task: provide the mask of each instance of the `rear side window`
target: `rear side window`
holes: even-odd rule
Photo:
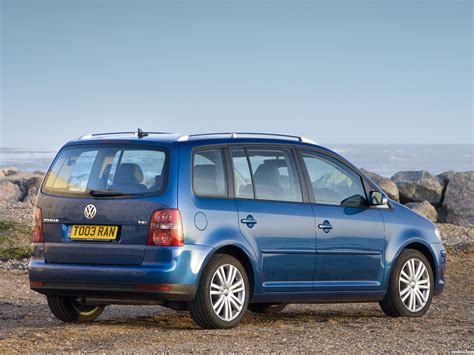
[[[165,150],[137,147],[127,147],[115,145],[87,146],[81,146],[65,148],[59,153],[46,177],[42,189],[44,193],[59,196],[72,196],[83,197],[92,195],[97,197],[104,196],[137,195],[152,195],[162,193],[166,188],[165,184],[168,168],[167,164],[168,158]]]
[[[256,199],[295,202],[302,202],[302,195],[300,183],[293,158],[290,150],[284,149],[274,149],[268,148],[262,149],[250,148],[246,150],[249,159],[253,176],[253,182],[255,191]]]
[[[193,188],[195,193],[200,196],[219,197],[227,197],[227,186],[223,153],[222,149],[209,149],[205,150],[200,150],[194,153],[193,158]]]

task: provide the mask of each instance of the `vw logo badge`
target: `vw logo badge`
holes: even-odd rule
[[[90,204],[86,206],[84,210],[84,214],[87,219],[91,219],[95,217],[97,211],[95,206],[92,204]]]

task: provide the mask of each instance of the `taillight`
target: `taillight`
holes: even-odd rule
[[[183,227],[180,213],[178,209],[164,209],[153,212],[150,223],[147,245],[158,246],[184,246],[184,238]]]
[[[33,213],[32,234],[32,242],[35,243],[43,243],[44,241],[43,227],[42,220],[42,212],[40,208],[38,207],[34,207]]]

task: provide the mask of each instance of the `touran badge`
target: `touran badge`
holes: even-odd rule
[[[90,204],[86,206],[84,210],[84,214],[87,219],[91,219],[95,217],[97,211],[95,206],[92,204]]]

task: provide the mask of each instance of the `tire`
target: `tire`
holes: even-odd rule
[[[255,303],[253,304],[249,304],[248,306],[248,310],[254,313],[265,314],[275,314],[281,312],[287,305],[288,304],[280,303],[276,304],[262,303]]]
[[[51,311],[56,318],[64,322],[74,323],[85,322],[90,322],[94,320],[101,315],[104,309],[104,306],[93,306],[81,305],[77,303],[73,297],[52,296],[48,296],[47,299],[48,305]]]
[[[196,324],[201,327],[207,329],[226,329],[234,327],[239,323],[246,312],[249,300],[250,289],[247,275],[244,268],[240,262],[233,257],[228,255],[218,254],[212,258],[204,271],[199,284],[195,298],[189,302],[189,307],[191,315]],[[232,271],[234,277],[228,274]]]
[[[434,284],[434,275],[430,264],[426,257],[419,251],[411,249],[404,249],[394,264],[387,292],[383,300],[378,303],[385,314],[391,317],[420,317],[426,313],[432,301]],[[426,270],[419,269],[422,268],[421,263]]]

